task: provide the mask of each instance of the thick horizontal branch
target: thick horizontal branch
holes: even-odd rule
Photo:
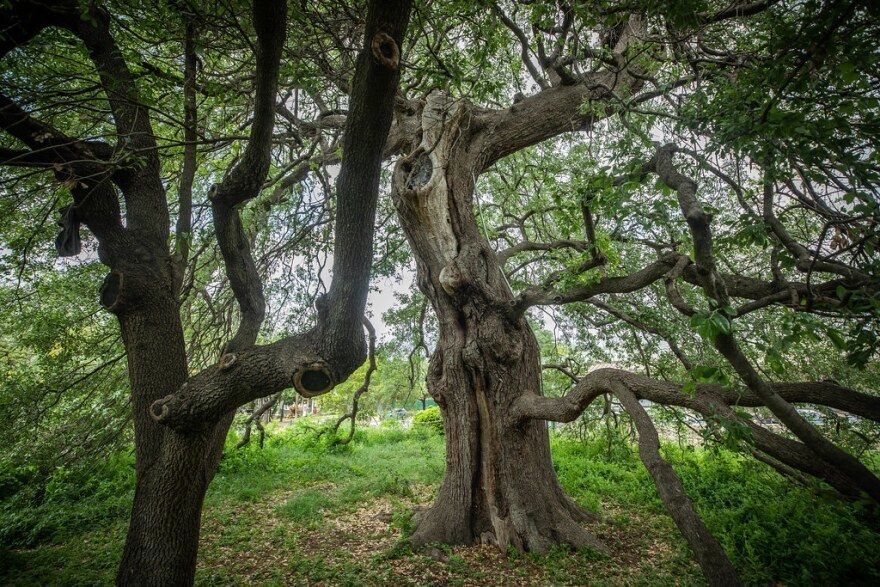
[[[734,2],[727,8],[714,13],[706,13],[698,15],[698,20],[700,24],[707,24],[714,23],[733,18],[752,16],[768,9],[779,2],[779,0],[758,0],[753,2]]]
[[[740,417],[730,406],[758,407],[763,405],[760,399],[750,392],[740,394],[716,384],[697,384],[693,393],[684,393],[682,385],[653,379],[623,370],[609,368],[592,371],[574,385],[567,395],[560,398],[548,398],[536,395],[524,395],[514,404],[513,415],[518,418],[532,418],[563,422],[573,421],[598,397],[607,393],[617,394],[622,388],[642,399],[661,405],[676,406],[692,410],[709,419],[718,417],[742,423],[751,431],[750,440],[759,451],[788,466],[824,481],[848,499],[858,498],[861,494],[858,484],[840,469],[820,458],[815,452],[802,442],[776,434],[756,424],[752,419]],[[880,415],[878,398],[840,386],[833,382],[800,382],[772,384],[774,391],[790,403],[810,403],[832,407],[873,419]]]
[[[20,149],[0,148],[0,165],[14,167],[37,168],[49,169],[58,164],[58,158],[48,151],[33,151]]]
[[[758,407],[766,405],[762,399],[750,391],[737,392],[718,384],[696,384],[694,394],[684,394],[682,384],[652,379],[635,373],[613,368],[603,368],[588,373],[563,397],[553,398],[530,394],[520,396],[514,407],[514,412],[518,418],[531,418],[562,422],[572,422],[600,395],[614,392],[614,386],[622,383],[639,398],[665,405],[674,405],[696,409],[699,402],[710,399],[729,405],[748,407]],[[776,393],[791,403],[808,403],[837,409],[880,422],[880,397],[871,395],[844,387],[833,381],[770,383]]]
[[[609,93],[620,88],[627,77],[610,72],[596,72],[587,76],[583,81],[574,85],[564,85],[551,87],[521,100],[505,110],[489,111],[477,116],[477,123],[485,130],[478,141],[481,145],[480,152],[483,158],[481,169],[486,169],[503,157],[527,147],[564,133],[583,130],[590,127],[599,115],[583,108],[584,104],[594,100],[606,101]],[[607,108],[602,117],[610,115]]]
[[[255,346],[241,351],[224,354],[216,364],[191,377],[177,392],[158,400],[152,404],[150,411],[154,420],[182,432],[191,432],[208,429],[225,414],[253,400],[274,394],[292,387],[305,398],[328,392],[337,382],[327,362],[317,353],[318,332],[313,330],[302,334],[286,338],[268,345]]]
[[[108,163],[113,157],[113,149],[108,145],[98,141],[84,141],[71,137],[49,124],[34,118],[6,95],[0,94],[0,128],[28,147],[31,151],[4,149],[3,165],[41,166],[52,167],[55,171],[68,176],[93,176],[109,169]]]
[[[684,264],[679,277],[692,285],[700,286],[702,282],[696,265],[682,254],[673,252],[665,254],[662,258],[631,274],[620,276],[604,277],[594,283],[574,286],[563,291],[541,286],[530,286],[520,293],[512,310],[517,316],[532,306],[559,305],[585,301],[597,295],[628,293],[640,290],[665,277],[680,260]],[[753,301],[740,307],[737,313],[742,315],[771,304],[788,306],[801,311],[810,311],[815,306],[801,304],[801,300],[823,301],[831,310],[840,305],[835,293],[838,286],[848,284],[845,280],[836,279],[813,285],[801,282],[775,282],[742,275],[719,273],[715,275],[730,297]]]
[[[31,0],[13,2],[4,2],[3,9],[0,9],[0,20],[3,24],[0,36],[0,59],[15,48],[25,45],[45,28],[52,26],[60,26],[65,22],[77,18],[77,5],[73,2],[54,1],[49,3]]]
[[[481,159],[478,169],[484,170],[505,156],[563,133],[589,128],[596,120],[608,117],[618,109],[607,105],[613,100],[619,101],[618,95],[635,95],[644,85],[644,76],[636,75],[625,64],[625,56],[642,35],[645,25],[644,18],[634,14],[627,22],[614,48],[615,62],[622,65],[611,70],[593,71],[575,79],[562,67],[556,50],[541,67],[550,66],[549,76],[558,80],[560,85],[542,88],[540,92],[515,103],[509,109],[486,111],[477,116],[476,123],[482,130],[477,141]],[[527,39],[517,34],[517,26],[510,21],[505,24],[518,36],[523,48],[523,57],[528,57]],[[593,101],[603,102],[601,111],[587,107]]]
[[[666,273],[672,269],[681,255],[677,253],[671,253],[666,255],[661,259],[632,274],[622,276],[604,277],[595,283],[572,287],[563,292],[537,287],[528,288],[520,294],[512,309],[512,313],[517,316],[522,314],[529,307],[540,305],[554,305],[571,303],[581,301],[600,294],[619,293],[628,293],[642,289],[664,277]]]

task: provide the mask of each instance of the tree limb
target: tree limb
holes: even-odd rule
[[[686,493],[682,482],[671,466],[661,457],[659,439],[656,430],[648,414],[639,402],[635,395],[618,382],[615,386],[615,392],[624,408],[630,415],[638,431],[639,456],[654,480],[662,501],[681,532],[691,547],[710,585],[724,586],[741,584],[740,578],[723,549],[698,515]]]
[[[337,182],[338,204],[333,272],[334,278],[327,296],[318,302],[318,325],[309,331],[282,339],[269,345],[255,346],[224,355],[217,364],[194,376],[177,392],[154,402],[150,410],[154,419],[179,431],[199,431],[236,407],[293,386],[302,395],[309,397],[327,392],[350,375],[366,359],[367,349],[360,327],[365,307],[372,257],[372,241],[383,148],[390,127],[399,68],[390,66],[388,58],[402,42],[409,18],[411,0],[372,1],[369,8],[363,48],[358,59],[344,138],[344,156]]]

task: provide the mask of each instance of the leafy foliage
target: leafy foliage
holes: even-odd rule
[[[443,434],[443,419],[439,406],[434,406],[418,412],[413,416],[413,425],[424,429],[431,430],[439,434]]]

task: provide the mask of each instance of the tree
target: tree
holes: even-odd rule
[[[590,200],[602,196],[601,185],[592,186],[594,193],[568,194],[570,200],[580,199],[584,239],[573,241],[568,234],[552,242],[532,242],[525,224],[536,208],[511,216],[524,239],[497,253],[489,243],[475,196],[476,178],[505,156],[574,128],[590,128],[614,112],[624,120],[633,109],[690,82],[691,76],[708,77],[701,62],[729,56],[722,48],[705,46],[716,24],[767,9],[772,3],[709,14],[689,14],[685,22],[665,21],[685,43],[677,48],[695,72],[662,80],[662,66],[639,63],[657,39],[651,14],[636,13],[620,18],[613,39],[595,59],[600,63],[585,73],[571,73],[577,58],[563,55],[578,15],[573,7],[564,8],[548,31],[535,24],[532,42],[514,20],[497,10],[504,23],[522,43],[528,68],[533,42],[543,71],[530,71],[541,90],[507,108],[488,110],[437,92],[429,94],[420,113],[422,137],[396,165],[392,189],[401,221],[417,259],[420,289],[430,300],[439,319],[439,341],[429,370],[429,389],[445,412],[448,471],[436,503],[418,522],[414,541],[468,542],[478,540],[540,552],[557,543],[598,546],[577,523],[585,518],[560,491],[550,464],[547,432],[541,420],[570,421],[600,393],[614,393],[631,413],[639,429],[642,456],[672,514],[690,543],[711,582],[732,582],[737,577],[726,556],[693,511],[677,478],[657,453],[656,432],[635,397],[667,403],[649,392],[666,384],[633,380],[623,371],[598,371],[585,377],[565,399],[541,397],[540,362],[534,336],[522,313],[531,306],[591,301],[626,322],[640,324],[595,298],[601,295],[636,292],[664,279],[670,304],[689,317],[747,387],[752,404],[766,405],[797,437],[796,450],[847,478],[850,494],[862,492],[879,499],[877,476],[851,455],[828,441],[792,407],[791,402],[806,401],[846,408],[871,418],[865,409],[874,399],[832,383],[773,386],[760,375],[735,338],[732,321],[771,303],[791,304],[790,290],[832,292],[837,286],[875,296],[876,281],[867,273],[837,260],[828,262],[820,244],[812,250],[793,239],[774,216],[773,189],[765,179],[764,224],[768,237],[796,259],[797,269],[808,274],[820,265],[833,279],[811,286],[778,277],[768,281],[721,274],[715,261],[710,216],[699,201],[696,182],[678,170],[672,155],[689,151],[672,144],[657,147],[643,163],[636,160],[629,173],[610,181],[610,187],[656,174],[664,188],[673,190],[694,247],[694,258],[679,252],[676,240],[646,244],[660,253],[655,261],[630,273],[600,276],[572,287],[563,280],[608,265],[608,255],[602,249]],[[504,261],[523,252],[565,249],[585,252],[579,263],[515,295],[502,270]],[[847,13],[820,11],[820,29],[832,37],[859,6],[852,4]],[[708,311],[696,311],[678,292],[679,279],[697,286],[708,301]],[[783,455],[781,438],[763,438],[760,449],[787,465],[803,470],[805,464]],[[703,413],[719,410],[735,401],[716,390]],[[715,371],[699,370],[688,362],[684,364],[697,379]],[[738,310],[731,306],[731,296],[752,301]],[[544,37],[556,38],[555,50],[547,56]],[[870,241],[877,235],[867,227],[856,230]],[[831,308],[848,313],[838,301],[829,301]],[[746,155],[761,162],[757,149]],[[650,147],[649,128],[641,135]],[[733,181],[732,190],[741,193],[744,189]],[[842,213],[823,209],[818,215]],[[873,178],[864,189],[874,191]],[[837,189],[857,189],[844,183]]]
[[[546,421],[572,422],[598,398],[619,402],[638,431],[640,455],[662,498],[712,584],[737,583],[737,573],[690,503],[674,470],[662,457],[652,418],[638,400],[699,412],[710,424],[708,440],[732,443],[800,483],[818,479],[847,499],[880,500],[880,481],[836,432],[818,429],[793,406],[808,403],[879,421],[875,391],[878,312],[878,193],[877,8],[866,2],[695,2],[691,3],[509,2],[418,4],[408,45],[402,44],[409,4],[374,3],[366,19],[363,51],[353,45],[362,22],[355,3],[302,4],[288,11],[297,26],[284,31],[283,4],[255,3],[252,18],[257,37],[253,103],[234,101],[244,48],[236,16],[189,5],[177,15],[184,28],[184,76],[144,65],[145,74],[183,88],[184,123],[166,125],[183,132],[175,252],[168,251],[170,217],[151,116],[124,57],[161,51],[134,34],[125,50],[114,49],[110,13],[93,5],[84,14],[69,6],[39,13],[29,2],[11,4],[4,54],[45,30],[66,29],[90,51],[119,145],[72,137],[4,97],[2,127],[18,142],[2,152],[4,163],[52,172],[74,196],[58,249],[77,249],[76,220],[86,223],[111,271],[102,290],[102,304],[120,318],[133,391],[139,486],[123,571],[161,558],[184,573],[144,578],[191,580],[200,505],[234,408],[292,387],[305,397],[326,393],[356,370],[367,356],[361,327],[369,274],[393,274],[408,261],[402,234],[412,254],[421,296],[410,297],[398,320],[414,323],[411,359],[435,339],[426,386],[444,413],[447,471],[435,505],[418,517],[413,542],[489,543],[539,553],[557,544],[605,548],[580,525],[591,516],[564,494],[553,473]],[[255,347],[261,329],[267,335],[265,281],[280,271],[251,252],[266,249],[265,259],[282,259],[278,247],[325,247],[326,209],[333,218],[333,283],[324,296],[308,289],[318,311],[315,328]],[[200,156],[219,180],[210,191],[212,225],[199,246],[220,246],[224,284],[196,270],[192,188]],[[585,372],[574,360],[542,364],[534,308],[551,313],[546,325],[569,332],[568,346],[596,359],[606,354],[628,364]],[[188,376],[181,314],[198,343],[210,332],[230,334],[218,362]],[[313,217],[296,191],[310,175],[329,185],[327,170],[339,164],[335,208],[323,201]],[[200,112],[227,109],[251,114],[223,120],[218,138],[193,128]],[[571,377],[574,386],[562,397],[544,396],[545,368]],[[297,230],[284,232],[269,221],[274,211],[296,198]],[[231,290],[238,307],[238,328],[231,333],[231,303],[216,311],[218,292]],[[386,182],[393,206],[377,200],[382,160],[394,162]],[[234,48],[209,60],[210,49],[197,56],[200,37]],[[745,408],[769,409],[783,429],[770,429]],[[51,93],[27,94],[52,113],[59,109]],[[236,128],[251,128],[243,152],[233,149]],[[36,77],[27,62],[15,68],[24,87]],[[425,332],[425,300],[432,307],[437,331]],[[197,283],[204,283],[204,304],[193,302]],[[211,344],[193,344],[190,357],[200,357]],[[284,299],[289,288],[282,284],[268,296]],[[156,543],[169,546],[162,556],[150,554]],[[209,328],[190,318],[208,313]],[[174,495],[175,503],[159,503],[158,495]],[[124,226],[116,190],[125,202]]]
[[[357,368],[367,354],[359,322],[366,302],[382,146],[391,122],[393,98],[399,74],[400,48],[409,15],[409,2],[372,3],[368,11],[363,43],[353,81],[344,144],[345,157],[337,182],[339,206],[336,219],[337,241],[334,284],[321,300],[321,315],[315,328],[269,345],[254,346],[266,310],[262,287],[237,207],[258,195],[269,170],[281,55],[286,36],[287,6],[284,1],[255,1],[251,19],[256,34],[253,115],[246,149],[209,193],[214,227],[230,286],[242,312],[238,328],[217,363],[190,377],[179,310],[181,260],[185,261],[191,198],[182,193],[178,218],[176,259],[169,249],[169,212],[150,110],[139,97],[138,85],[111,30],[111,13],[97,4],[58,3],[49,9],[39,3],[17,2],[4,10],[3,19],[13,25],[4,34],[2,56],[51,27],[66,30],[86,46],[112,114],[114,143],[72,137],[25,111],[9,96],[0,97],[0,125],[26,149],[4,150],[5,164],[45,169],[67,185],[75,203],[65,210],[57,248],[61,254],[78,254],[80,222],[97,237],[99,258],[110,270],[100,291],[101,306],[118,317],[128,360],[134,414],[137,484],[131,522],[118,577],[122,584],[184,584],[193,582],[202,499],[217,465],[235,407],[291,386],[307,396],[326,391]],[[193,141],[195,58],[191,26],[187,24],[185,82],[189,142]],[[188,151],[182,181],[192,182],[194,152]]]

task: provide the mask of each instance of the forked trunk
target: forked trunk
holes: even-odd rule
[[[453,102],[437,91],[428,97],[422,113],[422,140],[413,153],[399,162],[394,177],[394,196],[400,218],[416,256],[420,289],[428,296],[438,319],[440,336],[428,373],[428,389],[443,411],[447,453],[447,470],[436,503],[419,516],[413,542],[471,543],[478,541],[525,551],[544,551],[556,544],[602,548],[596,540],[579,525],[590,516],[565,495],[558,482],[551,462],[547,425],[542,421],[515,422],[509,412],[512,402],[523,393],[541,393],[540,360],[536,339],[525,319],[508,317],[514,297],[486,240],[481,235],[472,211],[476,165],[469,141],[470,109],[466,102]]]

